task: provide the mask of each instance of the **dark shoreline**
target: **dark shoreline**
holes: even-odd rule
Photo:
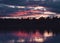
[[[55,17],[51,19],[52,18],[46,18],[46,19],[42,17],[39,19],[35,19],[35,18],[31,20],[29,18],[27,19],[0,19],[0,32],[5,32],[16,31],[20,31],[18,30],[23,31],[29,32],[38,30],[42,32],[44,32],[46,30],[51,31],[56,33],[60,33],[60,18]]]

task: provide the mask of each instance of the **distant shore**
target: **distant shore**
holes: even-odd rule
[[[21,30],[22,32],[22,30],[27,32],[31,31],[35,31],[38,30],[42,32],[46,31],[44,30],[52,31],[56,33],[60,33],[60,29],[59,31],[60,27],[60,18],[55,17],[51,19],[52,18],[47,17],[49,18],[43,18],[43,17],[39,19],[34,19],[36,18],[32,19],[27,18],[29,19],[0,19],[0,32],[5,31],[7,32],[12,31],[16,31]]]

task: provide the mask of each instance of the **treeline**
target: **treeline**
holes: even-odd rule
[[[44,32],[45,30],[52,31],[58,33],[60,33],[60,18],[55,17],[53,18],[48,18],[50,17],[46,18],[41,17],[40,19],[34,19],[36,18],[31,19],[27,18],[29,19],[0,19],[0,32],[4,32],[15,31],[24,31],[29,32],[39,30],[40,32]]]

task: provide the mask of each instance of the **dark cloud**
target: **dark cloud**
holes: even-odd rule
[[[24,5],[25,0],[1,0],[0,3],[8,4],[13,5]]]
[[[8,15],[18,11],[20,9],[15,8],[11,8],[3,5],[2,3],[0,6],[0,16],[10,16]]]

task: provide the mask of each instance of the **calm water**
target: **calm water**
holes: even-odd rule
[[[20,32],[11,32],[7,33],[9,32],[5,33],[0,33],[0,43],[43,43],[44,41],[44,37],[41,33],[37,32],[33,33],[28,33],[22,32],[18,31]]]
[[[22,34],[20,33],[15,34],[17,33],[0,33],[0,43],[39,43],[37,42],[31,42],[29,41],[30,37],[31,36],[22,36]],[[19,34],[19,35],[18,36],[18,34]],[[20,37],[20,35],[21,35],[21,36]]]

